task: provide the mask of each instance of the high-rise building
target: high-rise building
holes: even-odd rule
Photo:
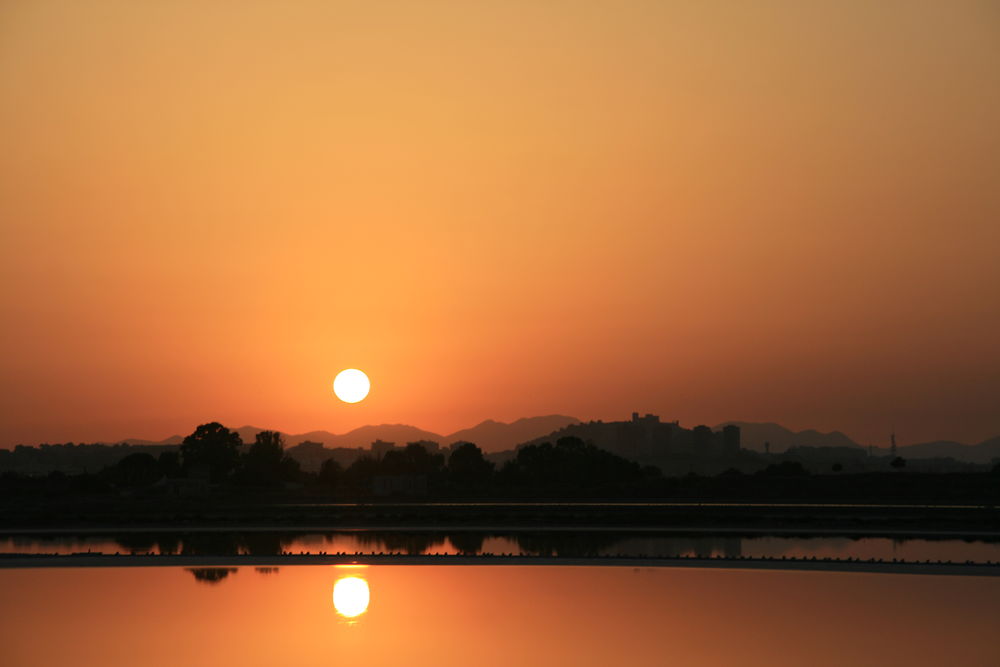
[[[380,459],[388,452],[395,448],[395,443],[385,441],[378,439],[371,444],[371,452],[374,457]]]

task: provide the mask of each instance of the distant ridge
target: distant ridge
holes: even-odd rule
[[[842,432],[836,431],[825,433],[811,429],[795,432],[775,423],[760,423],[736,421],[728,421],[714,426],[716,430],[728,425],[737,425],[741,430],[741,444],[742,448],[760,452],[764,452],[764,443],[770,442],[770,453],[783,452],[794,446],[823,447],[862,447]]]
[[[136,446],[157,445],[179,445],[183,442],[184,436],[179,435],[175,435],[159,441],[146,440],[144,439],[131,438],[120,441],[113,444],[123,444]]]
[[[904,458],[949,458],[976,463],[987,464],[1000,457],[1000,435],[974,445],[970,445],[951,441],[937,441],[904,446],[899,447],[897,453]],[[883,454],[888,454],[888,449],[876,450]]]
[[[444,436],[409,425],[399,424],[383,424],[379,425],[368,425],[357,428],[343,434],[336,434],[322,429],[299,434],[282,433],[286,446],[294,446],[307,441],[320,443],[329,448],[348,448],[367,447],[375,440],[380,439],[400,444],[422,440],[442,441]],[[240,436],[244,443],[253,443],[257,433],[265,429],[255,426],[248,425],[234,429]]]
[[[579,423],[579,419],[561,415],[547,415],[519,419],[511,423],[486,420],[475,426],[444,435],[424,430],[411,425],[395,424],[366,425],[341,434],[320,430],[297,434],[282,433],[287,447],[294,446],[307,441],[320,443],[329,448],[366,448],[377,439],[401,444],[423,440],[430,440],[444,445],[459,441],[473,442],[486,452],[492,452],[511,449],[524,442],[547,435],[568,425]],[[161,441],[154,441],[132,438],[118,442],[133,445],[180,445],[184,436],[176,435]],[[252,443],[259,432],[266,429],[257,426],[245,425],[232,430],[239,434],[244,443]]]
[[[488,454],[510,450],[521,444],[543,439],[569,426],[581,423],[577,418],[561,415],[546,415],[519,419],[509,423],[486,420],[472,427],[444,435],[403,424],[366,425],[341,434],[320,430],[297,434],[283,434],[288,447],[307,441],[322,443],[327,448],[366,448],[377,439],[403,444],[420,440],[429,440],[445,445],[458,441],[474,442]],[[823,432],[811,429],[796,432],[775,423],[735,421],[727,421],[713,426],[716,431],[729,424],[741,427],[741,448],[763,453],[765,442],[771,442],[770,453],[782,453],[792,446],[864,448],[841,431]],[[953,441],[936,441],[900,446],[897,451],[900,456],[913,459],[950,458],[971,463],[988,464],[1000,457],[1000,435],[975,444],[966,444]],[[184,440],[182,435],[174,435],[160,441],[132,438],[106,444],[125,444],[135,446],[177,446]],[[245,444],[253,443],[256,434],[264,428],[246,425],[235,429]],[[890,451],[885,447],[875,447],[872,454],[886,457]]]
[[[447,437],[447,442],[464,441],[473,442],[486,452],[494,452],[512,448],[519,444],[547,435],[573,424],[581,423],[579,419],[560,415],[550,415],[518,419],[510,424],[491,420],[487,420],[471,428],[458,431]]]
[[[765,441],[771,443],[770,453],[781,453],[794,446],[821,447],[864,447],[839,431],[825,433],[811,429],[795,432],[775,423],[762,423],[730,421],[716,425],[716,429],[731,424],[741,427],[741,444],[743,448],[763,453]],[[972,445],[951,441],[935,441],[902,446],[898,447],[897,454],[902,457],[915,459],[948,458],[972,463],[987,464],[1000,457],[1000,435]],[[873,447],[874,456],[888,456],[890,452],[888,447]]]

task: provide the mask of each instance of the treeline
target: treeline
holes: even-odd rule
[[[246,449],[239,435],[215,422],[200,426],[178,446],[150,446],[121,456],[121,449],[134,450],[133,446],[79,445],[42,446],[38,448],[17,448],[40,452],[43,459],[55,450],[58,456],[77,450],[89,453],[88,462],[95,461],[94,452],[101,456],[117,456],[115,462],[94,473],[67,474],[57,469],[44,476],[28,475],[9,470],[0,475],[0,491],[6,494],[35,491],[57,493],[106,493],[118,490],[140,490],[158,486],[168,486],[170,480],[186,480],[226,486],[279,486],[283,483],[297,483],[302,475],[298,462],[285,454],[281,434],[271,431],[262,431],[256,435],[255,441]]]
[[[345,467],[332,457],[325,461],[316,475],[302,470],[298,462],[285,452],[281,434],[262,430],[247,449],[238,434],[215,422],[199,426],[177,449],[165,449],[156,456],[148,452],[134,452],[98,472],[69,475],[57,471],[43,477],[32,477],[9,472],[0,475],[0,491],[6,495],[35,492],[62,494],[114,492],[168,492],[174,480],[203,484],[215,493],[251,489],[270,489],[346,498],[363,498],[375,496],[414,496],[487,497],[491,496],[634,497],[655,494],[664,477],[657,468],[643,466],[568,436],[555,442],[524,446],[499,469],[474,443],[456,443],[446,453],[432,452],[419,442],[385,452],[381,457],[366,453]]]
[[[71,443],[43,444],[36,446],[17,445],[13,450],[0,449],[0,472],[16,472],[26,474],[47,474],[54,471],[70,474],[96,472],[115,464],[130,454],[139,453],[146,453],[155,457],[164,452],[179,450],[179,445],[86,444]]]
[[[852,474],[837,472],[812,476],[799,461],[782,461],[750,475],[732,469],[716,476],[688,475],[666,478],[658,468],[638,464],[570,436],[519,448],[513,457],[498,467],[473,443],[458,443],[445,452],[430,451],[420,442],[387,451],[380,457],[366,453],[345,467],[331,456],[316,473],[306,472],[285,450],[280,433],[262,430],[247,448],[237,434],[218,423],[200,425],[176,450],[132,453],[98,472],[69,475],[56,472],[40,478],[7,472],[0,475],[0,495],[7,497],[97,495],[198,495],[252,498],[277,495],[352,500],[387,498],[639,499],[738,500],[818,500],[955,502],[966,501],[993,503],[1000,499],[1000,465],[990,473],[921,474],[905,472],[905,461],[896,461],[892,472]]]
[[[473,443],[457,443],[448,454],[430,453],[419,443],[410,443],[404,448],[389,451],[380,458],[364,455],[345,469],[332,459],[324,464],[317,478],[318,485],[335,494],[350,497],[408,495],[475,497],[641,497],[655,492],[664,478],[658,469],[640,465],[583,442],[576,437],[564,437],[554,444],[546,443],[521,447],[512,458],[499,468],[484,457],[483,452]]]

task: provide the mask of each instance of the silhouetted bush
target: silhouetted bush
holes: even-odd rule
[[[808,476],[809,473],[801,463],[797,461],[783,461],[783,462],[770,465],[758,474],[766,476],[785,477],[795,477]]]

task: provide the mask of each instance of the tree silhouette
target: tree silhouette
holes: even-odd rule
[[[185,568],[192,573],[197,581],[209,584],[217,584],[227,577],[232,573],[237,572],[237,568],[233,567],[225,568],[220,568],[205,567],[201,568]]]
[[[380,461],[369,455],[363,455],[354,461],[344,472],[342,478],[346,487],[353,493],[359,495],[365,495],[370,493],[372,481],[375,475],[379,473]]]
[[[161,472],[169,478],[175,478],[180,476],[182,471],[180,453],[175,451],[163,451],[158,458],[158,462]]]
[[[898,470],[905,468],[906,462],[904,458],[897,456],[890,462],[890,466]]]
[[[484,542],[486,535],[482,533],[470,532],[458,532],[449,534],[448,539],[460,554],[467,555],[477,555],[482,551]]]
[[[162,476],[161,469],[155,457],[145,452],[131,454],[125,457],[110,469],[114,482],[122,486],[133,487],[147,486],[159,480]]]
[[[386,453],[378,464],[378,474],[396,475],[401,474],[420,474],[431,475],[438,472],[444,467],[444,455],[429,453],[422,443],[410,443],[403,449],[392,450]]]
[[[269,467],[277,467],[280,463],[282,457],[284,453],[284,439],[280,432],[264,430],[257,433],[255,437],[255,441],[248,451],[248,458],[256,459],[261,461]]]
[[[341,465],[332,457],[323,462],[318,476],[318,480],[322,485],[331,489],[336,488],[341,481],[343,470]]]
[[[515,457],[506,463],[497,478],[500,485],[523,494],[572,496],[591,495],[612,496],[627,490],[633,493],[642,493],[648,483],[660,477],[659,471],[654,468],[643,468],[638,464],[586,443],[575,437],[561,437],[554,446],[548,442],[519,448]]]
[[[374,548],[381,549],[392,552],[401,552],[410,555],[417,555],[425,553],[433,548],[442,546],[445,541],[445,535],[441,534],[424,532],[395,532],[363,533],[358,534],[358,542],[362,545],[369,545]]]
[[[123,550],[133,554],[151,552],[157,544],[156,536],[142,533],[130,533],[116,536],[114,540]]]
[[[268,485],[277,483],[283,478],[283,470],[284,444],[282,435],[278,432],[265,430],[256,434],[254,442],[243,459],[243,477],[245,481],[254,484]]]
[[[235,533],[212,532],[193,532],[185,535],[181,544],[180,554],[194,556],[234,556],[240,554],[240,537]]]
[[[198,466],[206,466],[213,481],[221,480],[235,469],[239,460],[239,452],[242,442],[238,434],[233,432],[216,422],[199,425],[195,431],[184,439],[180,450],[183,467],[187,472]]]
[[[289,482],[294,482],[301,476],[301,467],[299,462],[291,456],[286,455],[281,459],[280,472],[280,479]]]
[[[469,490],[476,489],[482,491],[484,487],[488,485],[494,469],[494,464],[484,458],[482,451],[474,443],[464,442],[453,449],[448,460],[447,469],[449,480],[454,487],[461,490]]]

